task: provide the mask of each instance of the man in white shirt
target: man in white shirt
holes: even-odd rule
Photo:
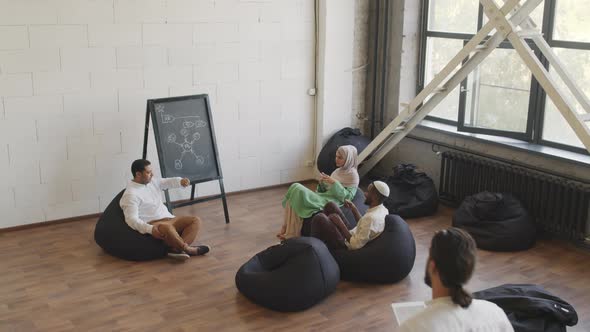
[[[434,332],[438,331],[453,332],[457,331],[482,332],[513,332],[514,330],[505,313],[496,304],[482,300],[473,299],[470,293],[463,289],[463,285],[470,279],[474,269],[476,260],[476,246],[472,237],[466,232],[457,228],[449,228],[436,233],[432,239],[429,256],[426,264],[425,283],[432,288],[432,301],[427,302],[424,310],[401,324],[399,331],[423,331]]]
[[[190,181],[186,178],[168,178],[162,179],[154,178],[150,161],[143,159],[133,161],[131,168],[133,179],[129,182],[119,204],[123,210],[127,224],[133,229],[143,234],[149,234],[154,237],[162,240],[172,249],[168,256],[185,261],[190,256],[203,255],[210,251],[210,247],[205,245],[197,246],[191,246],[199,232],[201,224],[200,218],[193,216],[185,216],[177,217],[171,214],[164,205],[162,201],[161,190],[173,188],[186,187],[190,185]]]
[[[366,196],[365,204],[370,206],[364,216],[361,216],[356,206],[350,201],[345,201],[344,206],[350,208],[357,223],[356,227],[349,231],[344,221],[345,217],[340,209],[335,203],[331,202],[326,205],[323,212],[318,214],[313,217],[311,227],[311,235],[323,241],[331,249],[346,249],[353,250],[360,249],[383,232],[385,219],[389,212],[383,205],[383,201],[389,196],[389,188],[386,183],[379,181],[375,181],[369,185],[368,190],[365,194]]]

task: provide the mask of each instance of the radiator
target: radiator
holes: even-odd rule
[[[441,201],[451,205],[456,206],[462,202],[465,197],[482,191],[503,192],[510,193],[516,196],[529,212],[539,231],[555,235],[575,241],[585,241],[590,195],[590,186],[581,182],[574,181],[539,171],[468,154],[451,151],[442,152],[439,193]]]

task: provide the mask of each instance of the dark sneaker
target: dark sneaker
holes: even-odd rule
[[[167,255],[167,256],[176,260],[183,261],[185,261],[189,259],[190,257],[187,253],[183,252],[178,253],[174,252],[169,252]]]
[[[191,246],[191,248],[196,248],[196,254],[190,254],[188,255],[194,256],[198,256],[207,254],[210,250],[211,248],[207,245],[200,245],[198,246]]]

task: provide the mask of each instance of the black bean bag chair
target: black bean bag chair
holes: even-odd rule
[[[363,215],[369,207],[365,203],[365,196],[362,189],[358,188],[354,197],[352,201],[358,209],[360,214]],[[352,212],[349,208],[342,206],[341,209],[343,213],[347,220],[345,221],[349,229],[353,229],[356,225],[356,221]],[[301,232],[301,236],[311,236],[311,222],[313,216],[303,220]]]
[[[390,188],[390,194],[384,204],[392,214],[396,214],[404,218],[415,218],[433,215],[437,210],[439,201],[436,187],[432,179],[425,173],[416,169],[416,166],[412,164],[401,164],[394,167],[394,175],[381,180],[388,184]]]
[[[336,150],[341,146],[346,145],[352,145],[356,147],[359,154],[364,150],[371,140],[367,137],[362,136],[360,130],[347,127],[340,130],[331,137],[326,143],[320,152],[318,156],[317,166],[319,171],[330,175],[336,168],[335,161]]]
[[[540,286],[532,284],[505,284],[500,286],[491,288],[473,293],[474,298],[485,300],[492,302],[499,306],[506,314],[515,331],[516,332],[566,332],[566,326],[575,326],[578,321],[578,316],[574,307],[562,299],[550,293]]]
[[[342,280],[362,282],[379,283],[395,283],[405,278],[411,271],[414,264],[416,253],[415,241],[411,232],[406,222],[400,217],[396,215],[387,215],[385,221],[384,232],[361,248],[356,250],[333,250],[332,253],[340,268]]]
[[[510,194],[504,193],[482,192],[471,196],[466,197],[453,216],[453,226],[466,230],[475,240],[479,248],[492,251],[516,251],[529,249],[534,245],[536,236],[536,229],[528,213],[516,197]]]
[[[238,271],[235,278],[236,285],[240,292],[253,302],[270,309],[285,312],[305,310],[319,302],[329,295],[335,290],[340,277],[340,272],[338,266],[322,241],[309,237],[298,237],[289,239],[278,245],[273,246],[257,254],[242,266]]]
[[[156,259],[166,256],[167,252],[167,247],[162,240],[156,239],[150,235],[145,235],[138,232],[129,227],[125,220],[124,214],[119,202],[124,192],[124,189],[110,203],[100,217],[96,225],[94,235],[95,242],[106,252],[111,255],[123,259],[135,261],[144,261]]]

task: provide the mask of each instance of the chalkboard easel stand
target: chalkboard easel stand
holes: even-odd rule
[[[165,194],[167,208],[172,214],[172,209],[174,208],[186,206],[217,199],[221,198],[222,200],[223,207],[225,219],[226,224],[230,223],[225,190],[223,182],[223,178],[221,175],[221,169],[219,168],[220,175],[218,178],[204,179],[199,181],[191,182],[191,193],[190,200],[174,204],[171,202],[169,192],[168,190],[164,190]],[[220,194],[207,197],[203,198],[195,199],[195,190],[196,184],[211,181],[218,180],[220,188]],[[147,150],[149,131],[150,114],[149,103],[146,112],[146,116],[144,136],[144,140],[142,158],[146,160],[147,154]]]

